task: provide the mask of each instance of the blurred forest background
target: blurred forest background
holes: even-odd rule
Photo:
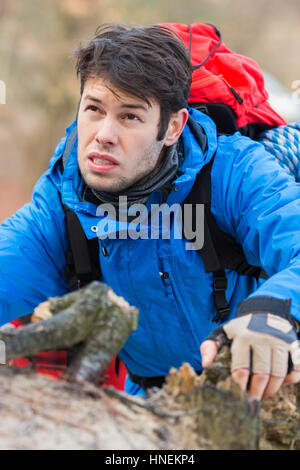
[[[12,0],[0,0],[0,80],[6,84],[6,104],[0,104],[0,221],[9,216],[31,197],[32,188],[38,178],[46,169],[57,143],[64,134],[64,129],[75,117],[79,93],[79,83],[75,75],[71,51],[81,43],[92,37],[98,25],[104,22],[118,22],[136,24],[149,24],[159,22],[204,22],[214,24],[221,30],[224,42],[232,49],[255,59],[263,69],[273,74],[292,92],[291,85],[294,80],[300,80],[299,52],[300,44],[300,0],[254,0],[247,2],[240,0]]]

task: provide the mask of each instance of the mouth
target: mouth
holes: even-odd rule
[[[98,172],[110,171],[117,167],[118,163],[116,159],[114,159],[111,155],[95,153],[94,151],[94,153],[90,153],[88,156],[88,163],[91,170]]]

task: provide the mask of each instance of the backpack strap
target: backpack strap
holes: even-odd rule
[[[228,283],[225,273],[225,269],[231,269],[243,275],[251,275],[257,279],[260,277],[262,269],[260,267],[252,266],[248,263],[242,248],[231,236],[220,229],[211,211],[211,172],[215,157],[215,154],[208,164],[207,163],[197,175],[195,182],[189,194],[182,204],[191,204],[192,210],[192,230],[196,229],[195,217],[197,204],[204,204],[204,246],[198,251],[202,258],[206,273],[213,273],[213,292],[216,309],[216,315],[213,320],[214,322],[224,321],[230,312],[230,309],[225,296]],[[183,216],[183,228],[185,222]]]
[[[218,134],[232,135],[240,130],[237,126],[237,119],[236,115],[231,107],[225,104],[221,103],[198,103],[191,106],[196,109],[206,114],[213,120],[216,125]]]
[[[71,292],[82,287],[95,280],[99,280],[102,276],[99,260],[99,241],[97,237],[90,239],[87,238],[79,220],[76,214],[67,207],[66,205],[62,204],[65,214],[69,247],[67,255],[67,262],[65,271],[65,275]]]
[[[219,39],[215,46],[214,46],[205,58],[201,63],[193,66],[193,70],[196,70],[203,66],[215,51],[221,44],[222,42],[222,37],[220,32],[214,25],[207,23],[208,25],[213,27],[217,36]],[[189,46],[189,50],[191,54],[192,46],[193,33],[191,24],[188,24],[190,35]]]
[[[97,237],[90,239],[87,238],[77,215],[68,207],[62,203],[65,216],[68,240],[68,249],[66,263],[65,275],[71,292],[82,287],[94,280],[99,280],[102,276],[99,259],[99,241]],[[67,139],[63,155],[61,159],[61,169],[63,171],[67,163],[77,136],[77,130],[75,127]]]
[[[250,123],[238,129],[237,122],[237,117],[235,113],[231,107],[225,104],[221,103],[195,103],[190,105],[191,106],[209,116],[214,122],[216,126],[218,135],[231,135],[238,132],[255,140],[258,140],[262,132],[272,129],[275,126],[262,123]]]

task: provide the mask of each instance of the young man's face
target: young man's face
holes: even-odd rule
[[[77,122],[78,126],[78,162],[81,173],[87,185],[94,189],[112,192],[118,192],[145,178],[157,165],[164,145],[171,145],[173,141],[172,137],[175,129],[171,128],[171,140],[169,131],[162,141],[157,141],[158,128],[160,117],[160,108],[157,102],[151,100],[151,107],[144,101],[114,89],[108,82],[104,82],[101,78],[87,80],[80,103]]]

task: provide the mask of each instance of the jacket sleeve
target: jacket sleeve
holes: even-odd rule
[[[64,271],[66,260],[67,242],[64,219],[64,214],[57,189],[49,178],[47,171],[37,183],[34,190],[32,201],[24,206],[11,217],[4,221],[0,227],[0,326],[16,318],[32,312],[37,305],[49,297],[63,295],[69,290],[64,277]]]
[[[252,294],[240,304],[237,315],[241,309],[244,313],[259,309],[272,312],[279,307],[285,308],[286,302],[290,307],[290,312],[299,322],[300,318],[300,185],[278,163],[275,157],[268,153],[261,144],[236,134],[230,138],[222,137],[212,171],[212,211],[221,228],[232,236],[243,248],[246,258],[250,264],[263,267],[266,272],[270,277]]]

